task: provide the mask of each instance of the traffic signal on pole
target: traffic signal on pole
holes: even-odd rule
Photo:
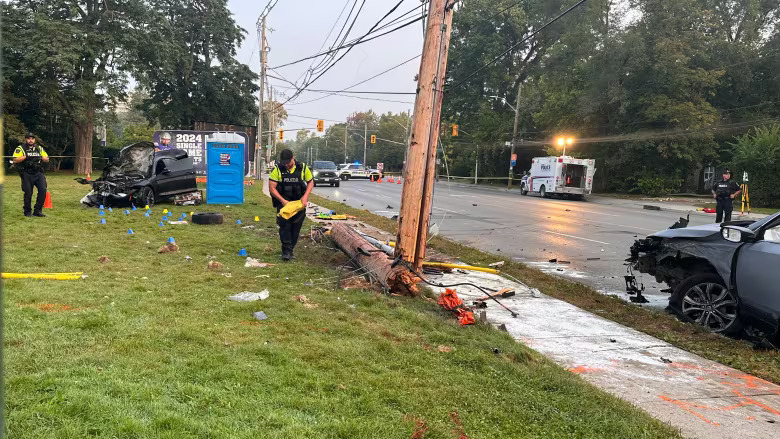
[[[376,142],[376,135],[371,135],[370,139],[370,143],[373,144],[377,143]]]
[[[280,140],[284,140],[284,130],[282,129],[281,128],[278,132],[278,139]]]
[[[317,132],[323,132],[324,130],[324,120],[318,120],[317,123]]]
[[[458,124],[452,124],[452,136],[458,136]]]

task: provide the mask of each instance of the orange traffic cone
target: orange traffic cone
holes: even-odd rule
[[[388,182],[390,183],[394,183],[395,181],[394,182],[394,177],[390,176]]]
[[[50,192],[47,191],[46,194],[45,201],[43,207],[43,208],[47,208],[51,209],[53,208],[51,198]]]
[[[398,178],[396,183],[398,184],[402,184],[401,177]]]
[[[91,181],[90,173],[88,171],[86,178],[87,181]]]

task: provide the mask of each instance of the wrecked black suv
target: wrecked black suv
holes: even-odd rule
[[[117,156],[106,165],[100,178],[91,181],[81,178],[76,179],[79,183],[92,185],[92,190],[80,201],[83,205],[91,207],[101,205],[108,206],[151,206],[156,202],[176,195],[197,191],[196,177],[192,158],[189,158],[186,151],[177,149],[159,151],[155,152],[155,145],[150,142],[140,142],[121,149]]]
[[[693,321],[715,332],[734,335],[747,326],[767,338],[777,340],[780,323],[780,212],[757,221],[733,221],[728,223],[668,229],[636,241],[631,248],[631,256],[628,261],[633,269],[654,276],[658,282],[667,283],[671,295],[669,302],[670,309],[686,320]]]

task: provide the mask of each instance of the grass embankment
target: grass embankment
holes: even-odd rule
[[[186,209],[169,204],[154,206],[152,218],[146,219],[140,209],[126,216],[119,208],[107,214],[107,225],[99,225],[98,209],[82,209],[78,202],[86,190],[68,175],[48,176],[55,209],[44,219],[22,217],[20,192],[12,176],[4,195],[5,270],[13,272],[85,272],[90,277],[77,281],[8,280],[5,284],[5,337],[6,433],[13,438],[137,437],[310,438],[407,438],[426,429],[425,438],[450,438],[460,422],[467,437],[671,437],[676,432],[623,402],[600,391],[498,331],[485,326],[459,327],[452,318],[425,300],[389,297],[361,290],[337,291],[330,286],[305,287],[305,280],[333,277],[344,256],[304,240],[298,245],[296,262],[249,270],[237,253],[242,247],[261,261],[278,263],[279,247],[273,212],[259,185],[248,187],[244,206],[210,206],[199,209],[223,211],[226,222],[221,226],[158,225],[163,207],[177,215]],[[263,302],[237,303],[225,299],[232,293],[270,289],[270,297]],[[180,247],[179,253],[156,253],[171,235]],[[225,266],[220,270],[206,269],[209,255]],[[262,310],[270,319],[254,322],[252,312]],[[305,294],[311,303],[307,306],[291,296]],[[238,219],[257,228],[247,230],[234,223]]]
[[[664,311],[639,307],[617,298],[601,294],[587,286],[544,273],[515,261],[507,260],[505,256],[492,255],[438,236],[430,240],[429,247],[470,264],[484,265],[501,260],[507,261],[501,270],[553,297],[563,300],[593,313],[646,333],[688,351],[776,383],[780,385],[780,356],[777,351],[767,351],[755,350],[750,343],[713,334],[696,325],[683,323]],[[355,209],[340,203],[317,197],[311,201],[338,212],[357,216],[361,221],[395,233],[397,226],[396,222],[363,210]]]
[[[762,208],[751,208],[750,211],[751,213],[758,214],[770,215],[776,213],[780,211],[780,207],[772,208]],[[709,208],[716,209],[716,202],[708,202],[706,203],[697,203],[696,206],[703,208]],[[735,217],[741,210],[741,203],[739,200],[735,200],[733,205]]]

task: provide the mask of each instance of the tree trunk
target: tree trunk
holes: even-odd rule
[[[77,174],[84,174],[91,173],[92,169],[92,153],[94,121],[94,108],[90,105],[86,110],[84,118],[73,123],[73,129],[76,157],[74,171]]]

